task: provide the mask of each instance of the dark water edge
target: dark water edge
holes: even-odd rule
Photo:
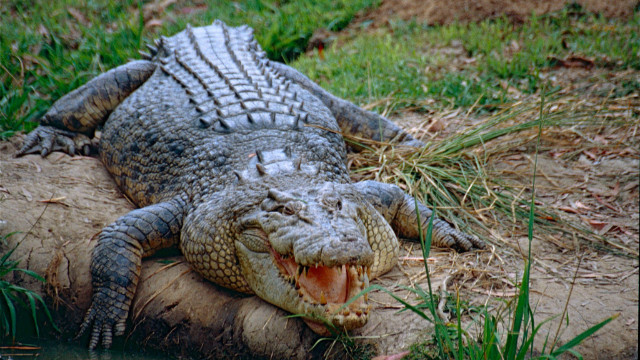
[[[159,352],[137,350],[131,349],[133,344],[129,343],[126,350],[118,349],[107,350],[89,351],[85,345],[75,342],[71,342],[40,339],[35,338],[33,339],[22,339],[22,342],[14,344],[4,344],[0,340],[0,360],[30,360],[34,359],[43,360],[120,360],[162,360],[179,359]]]

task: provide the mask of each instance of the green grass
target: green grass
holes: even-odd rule
[[[425,302],[432,304],[429,308],[432,321],[435,325],[435,346],[438,351],[438,359],[523,359],[527,358],[548,359],[554,359],[568,351],[581,359],[581,354],[572,349],[616,317],[610,317],[586,330],[562,346],[555,348],[556,343],[555,339],[547,350],[548,339],[545,340],[541,355],[534,356],[533,350],[535,337],[542,325],[550,319],[536,325],[530,302],[530,296],[531,246],[533,238],[535,219],[535,192],[537,159],[544,122],[544,94],[540,103],[540,114],[538,120],[538,134],[534,157],[528,221],[528,246],[523,275],[518,291],[517,301],[508,308],[514,311],[510,321],[511,327],[505,337],[498,333],[496,318],[485,310],[482,315],[484,321],[480,337],[481,341],[475,339],[462,329],[460,311],[457,311],[457,323],[446,327],[437,315],[433,298],[427,263],[427,258],[429,253],[431,233],[431,223],[422,244],[425,268],[429,287],[429,297],[417,286],[413,291],[422,297]],[[408,307],[413,311],[420,311],[415,307]],[[463,337],[467,340],[463,345]],[[503,345],[501,339],[505,339]],[[419,223],[419,214],[417,213]]]
[[[304,52],[311,34],[318,28],[341,30],[357,12],[377,4],[380,0],[298,1],[285,2],[274,0],[222,1],[203,6],[187,0],[158,12],[150,12],[146,22],[140,9],[151,2],[126,1],[86,1],[68,0],[51,2],[42,0],[27,2],[11,0],[2,2],[0,6],[0,94],[0,139],[6,139],[17,131],[28,131],[36,126],[29,120],[37,120],[55,100],[102,72],[126,62],[132,58],[140,58],[138,51],[161,34],[170,35],[182,30],[188,22],[195,26],[210,24],[216,17],[232,25],[248,24],[256,29],[256,37],[270,57],[277,60],[290,60]],[[144,27],[153,19],[161,20],[160,27]]]
[[[428,288],[424,289],[417,283],[410,287],[403,287],[420,300],[419,304],[412,304],[404,298],[379,285],[372,285],[362,291],[358,296],[374,290],[385,292],[405,307],[434,326],[431,338],[414,345],[406,359],[496,359],[521,360],[526,358],[541,359],[555,359],[567,352],[581,359],[582,357],[574,348],[618,316],[612,316],[587,329],[562,345],[557,347],[557,339],[545,338],[540,349],[534,354],[535,339],[543,325],[554,318],[538,322],[532,309],[530,299],[531,244],[538,221],[535,200],[536,172],[537,160],[543,128],[556,123],[549,122],[544,110],[547,105],[544,93],[539,104],[539,116],[530,124],[538,130],[533,162],[532,180],[526,216],[528,247],[524,262],[523,276],[521,280],[516,279],[518,290],[515,301],[506,302],[504,307],[496,311],[489,311],[485,306],[474,310],[475,314],[470,325],[462,326],[463,312],[470,313],[460,302],[459,293],[455,297],[454,321],[449,322],[441,319],[436,308],[438,302],[431,285],[431,278],[427,260],[430,254],[433,219],[438,216],[435,207],[424,236],[422,227],[418,229]],[[446,154],[449,142],[444,141],[439,144]],[[501,332],[498,324],[506,324],[507,332]],[[475,325],[480,330],[477,334],[468,330]],[[421,224],[420,213],[416,210],[417,223]],[[516,131],[512,128],[506,128],[510,131]]]
[[[10,338],[11,343],[15,340],[18,329],[26,328],[27,324],[23,318],[24,312],[19,311],[22,309],[26,310],[30,315],[37,337],[40,333],[38,317],[38,313],[44,313],[54,328],[58,330],[42,297],[34,291],[13,284],[11,280],[15,273],[22,273],[41,282],[45,282],[45,279],[33,271],[25,269],[19,267],[19,260],[8,260],[19,245],[19,243],[0,257],[0,339]],[[11,233],[0,237],[0,246],[6,245],[7,239],[16,233]]]
[[[566,11],[534,18],[520,26],[503,19],[490,20],[477,23],[430,27],[412,22],[397,22],[378,31],[366,31],[327,50],[323,61],[315,55],[301,57],[292,64],[338,96],[360,103],[368,103],[384,98],[390,98],[389,109],[414,108],[428,110],[435,99],[436,107],[475,107],[480,110],[494,110],[514,97],[506,89],[511,86],[526,94],[538,91],[540,82],[539,72],[553,64],[551,55],[561,58],[571,54],[592,58],[597,66],[613,69],[640,69],[640,36],[636,30],[640,25],[639,13],[626,23],[610,21],[589,14],[578,17]],[[204,25],[219,17],[233,26],[246,23],[256,28],[256,37],[272,59],[291,61],[304,52],[308,41],[315,29],[341,30],[359,10],[378,5],[379,0],[299,1],[254,0],[237,2],[222,2],[203,6],[189,1],[172,5],[163,11],[149,12],[146,20],[140,10],[150,3],[130,0],[121,2],[68,0],[52,2],[40,0],[27,3],[11,0],[0,4],[0,140],[6,139],[17,131],[29,131],[36,125],[29,120],[37,120],[54,101],[98,74],[139,56],[137,52],[147,42],[162,34],[169,35],[183,29],[186,23]],[[456,54],[438,53],[431,50],[445,47],[457,49],[465,53],[472,62],[450,66]],[[638,83],[630,83],[616,90],[614,96],[638,90]],[[153,19],[161,20],[158,27],[146,27]]]
[[[432,105],[424,99],[433,99],[438,106],[468,107],[477,104],[479,109],[492,110],[505,102],[514,101],[513,96],[507,92],[507,86],[512,87],[524,94],[538,92],[541,82],[539,72],[554,66],[554,59],[574,55],[592,59],[596,67],[605,67],[611,70],[640,69],[640,14],[636,13],[629,22],[611,21],[589,14],[577,17],[566,11],[533,18],[521,25],[516,25],[503,18],[476,23],[441,26],[428,26],[410,22],[397,22],[390,28],[357,35],[352,41],[342,42],[326,51],[323,60],[318,56],[303,57],[292,64],[338,96],[349,98],[359,103],[369,103],[382,98],[391,98],[391,108],[396,109],[408,107],[427,109]],[[461,53],[468,58],[468,62],[451,63]],[[454,50],[437,52],[432,50],[447,48]]]

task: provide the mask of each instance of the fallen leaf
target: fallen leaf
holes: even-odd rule
[[[597,155],[592,152],[588,151],[589,150],[585,150],[581,152],[584,154],[592,160],[597,160]]]
[[[163,0],[165,1],[149,3],[143,6],[143,15],[145,20],[152,18],[155,14],[161,14],[165,12],[166,8],[176,2],[178,0]]]
[[[86,17],[78,10],[74,8],[67,8],[68,13],[77,21],[84,26],[88,26],[90,23]]]
[[[591,211],[594,209],[586,205],[579,201],[576,201],[572,203],[572,207],[579,210],[584,210]]]
[[[62,196],[62,197],[52,198],[50,199],[40,200],[38,201],[44,203],[59,204],[63,205],[67,207],[69,207],[70,206],[62,201],[66,199],[66,197]]]
[[[623,191],[629,191],[635,188],[636,189],[639,187],[640,183],[639,181],[634,181],[628,184],[623,187]]]
[[[26,197],[28,201],[32,201],[32,197],[31,193],[24,188],[20,189],[22,190],[22,194]]]
[[[202,11],[207,9],[209,7],[205,4],[196,4],[195,6],[189,7],[185,7],[180,9],[180,13],[185,14],[190,14],[196,12]]]
[[[550,154],[553,159],[557,159],[559,158],[565,154],[569,152],[569,150],[567,149],[565,150],[553,150],[548,153]]]
[[[602,230],[606,226],[610,224],[608,222],[592,219],[583,219],[594,228],[598,230]]]
[[[561,206],[557,209],[570,213],[578,214],[582,214],[582,212],[572,207],[565,206]]]
[[[638,150],[633,148],[628,147],[618,152],[619,157],[620,156],[629,155],[634,155],[638,154]]]
[[[42,24],[40,24],[38,28],[38,33],[43,37],[46,39],[48,39],[50,38],[50,34],[47,28]]]
[[[161,19],[155,19],[155,18],[148,21],[146,21],[144,26],[146,29],[154,27],[158,27],[162,26],[163,22]]]
[[[604,136],[600,135],[595,135],[594,137],[594,141],[602,144],[607,145],[609,142]]]
[[[618,209],[617,209],[610,204],[606,202],[600,197],[596,194],[593,194],[593,195],[598,202],[604,206],[618,213],[622,212]]]
[[[583,68],[588,69],[592,68],[595,64],[593,60],[583,57],[575,55],[569,55],[563,59],[553,56],[548,56],[548,60],[550,61],[551,65],[555,67],[576,68]]]

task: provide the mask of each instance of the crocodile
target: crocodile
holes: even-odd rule
[[[394,185],[373,181],[351,182],[347,168],[345,136],[392,143],[398,146],[420,147],[424,144],[385,118],[331,94],[292,67],[267,59],[249,26],[231,27],[218,20],[205,27],[189,27],[173,36],[158,38],[145,55],[100,75],[56,101],[41,118],[39,126],[27,136],[17,156],[38,152],[42,157],[58,149],[71,155],[88,152],[97,128],[102,128],[97,153],[122,192],[138,207],[101,230],[91,259],[92,299],[77,336],[89,331],[89,348],[110,347],[114,336],[124,335],[128,313],[139,281],[142,258],[176,244],[194,270],[215,284],[244,293],[253,294],[293,314],[301,314],[312,329],[321,334],[327,323],[345,331],[365,325],[370,309],[366,295],[345,303],[368,286],[370,280],[395,266],[399,250],[398,237],[414,239],[428,226],[433,211]],[[433,219],[433,245],[464,251],[485,246],[482,240],[459,231],[442,219]]]

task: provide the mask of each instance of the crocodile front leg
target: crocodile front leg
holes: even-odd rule
[[[385,142],[394,142],[402,145],[416,147],[423,147],[424,143],[414,138],[408,133],[384,117],[372,112],[363,109],[350,102],[335,96],[322,88],[307,77],[295,69],[284,64],[271,61],[269,63],[278,73],[302,87],[311,93],[323,102],[330,110],[340,126],[343,135],[366,139]]]
[[[40,152],[42,156],[47,156],[52,150],[61,150],[73,155],[77,149],[86,152],[87,136],[93,136],[96,127],[104,123],[111,112],[128,96],[148,79],[156,68],[155,64],[148,61],[140,60],[130,62],[100,75],[56,101],[46,114],[40,120],[40,126],[27,136],[22,147],[16,155],[20,156],[31,153]]]
[[[364,181],[353,184],[357,189],[376,210],[381,213],[398,236],[410,239],[419,239],[419,225],[425,235],[432,213],[430,209],[418,201],[421,225],[417,221],[414,197],[405,193],[398,186],[372,181]],[[480,239],[457,230],[445,221],[437,218],[433,220],[432,241],[433,246],[453,248],[460,251],[467,251],[473,248],[483,249],[486,245]]]
[[[92,326],[89,348],[94,350],[101,337],[103,348],[110,348],[114,332],[116,336],[123,335],[130,306],[136,290],[141,269],[141,259],[160,249],[169,247],[178,243],[184,215],[184,206],[181,200],[174,200],[131,211],[103,229],[99,236],[98,243],[93,251],[91,268],[93,292],[91,305],[86,314],[77,337],[79,337]]]

